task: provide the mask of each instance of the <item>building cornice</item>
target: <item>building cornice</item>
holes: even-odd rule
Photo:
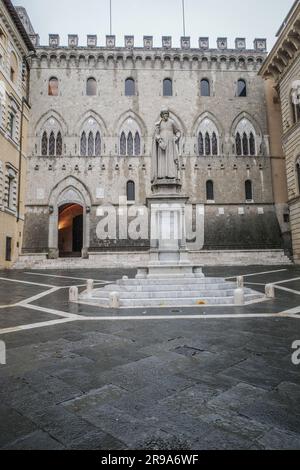
[[[14,24],[26,47],[27,47],[28,51],[34,51],[35,49],[30,38],[29,37],[21,21],[19,16],[12,3],[11,0],[1,0],[6,8],[8,12],[10,17]]]
[[[259,73],[264,79],[273,78],[277,84],[281,79],[286,71],[299,55],[300,47],[300,0],[297,0],[293,6],[290,12],[278,33],[279,34],[278,39],[272,50],[263,65]]]

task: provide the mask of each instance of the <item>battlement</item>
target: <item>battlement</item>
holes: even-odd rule
[[[265,38],[255,38],[252,49],[247,49],[246,38],[235,38],[235,48],[228,48],[228,39],[224,37],[217,38],[216,48],[210,48],[210,41],[208,37],[199,37],[197,48],[192,46],[190,37],[180,37],[180,47],[175,49],[172,45],[172,36],[162,36],[161,47],[154,47],[153,42],[153,36],[143,36],[143,47],[135,47],[135,39],[133,35],[128,35],[124,36],[124,46],[120,47],[116,45],[116,35],[107,35],[105,45],[98,45],[98,39],[97,35],[87,35],[87,39],[86,46],[79,46],[79,36],[76,34],[68,34],[68,46],[61,46],[59,34],[49,34],[49,41],[48,46],[44,46],[40,45],[40,39],[38,34],[30,34],[30,38],[35,47],[63,48],[67,48],[74,49],[78,48],[103,49],[121,49],[130,50],[135,49],[148,51],[153,50],[172,50],[193,51],[198,50],[204,52],[235,52],[246,52],[267,53],[267,42]]]

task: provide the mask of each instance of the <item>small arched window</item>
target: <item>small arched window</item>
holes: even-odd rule
[[[167,96],[173,96],[173,84],[171,79],[169,78],[165,78],[163,82],[163,96],[169,97]]]
[[[128,181],[127,184],[127,201],[135,201],[135,183],[132,181]]]
[[[99,130],[96,134],[95,143],[95,156],[101,156],[101,136]]]
[[[202,78],[200,87],[201,95],[201,96],[208,97],[210,96],[210,83],[208,79],[203,79]]]
[[[236,154],[239,156],[243,155],[242,154],[242,148],[241,137],[239,133],[237,133],[236,136]]]
[[[244,156],[248,156],[249,154],[249,145],[248,138],[246,133],[244,133],[243,136],[242,144],[243,150],[243,154]]]
[[[198,139],[198,152],[200,156],[203,156],[204,154],[204,145],[203,136],[202,132],[199,132]]]
[[[124,132],[122,132],[120,139],[120,155],[125,156],[126,154],[126,137]]]
[[[214,186],[213,181],[209,180],[206,183],[206,197],[207,201],[214,201]]]
[[[84,132],[82,132],[80,144],[80,155],[82,156],[86,156],[87,144],[86,133]]]
[[[97,92],[97,83],[95,78],[91,77],[89,78],[88,79],[86,85],[86,92],[87,96],[96,96]]]
[[[239,79],[237,83],[237,96],[240,97],[246,97],[247,95],[247,86],[245,80],[241,79]]]
[[[218,155],[218,142],[217,137],[215,132],[213,132],[212,137],[212,155]]]
[[[135,94],[135,80],[132,78],[127,78],[125,82],[125,96],[134,96]]]
[[[211,142],[210,137],[208,131],[205,135],[205,153],[207,156],[211,155]]]
[[[94,136],[92,132],[90,130],[88,138],[88,156],[94,156]]]
[[[133,156],[133,137],[131,132],[129,132],[127,140],[127,155],[129,156]]]
[[[256,152],[256,148],[255,139],[253,134],[251,131],[250,136],[249,142],[250,150],[250,154],[251,156],[255,156]]]
[[[55,154],[55,137],[54,132],[51,132],[49,140],[49,156],[54,156]]]
[[[51,96],[58,96],[58,79],[55,77],[51,77],[48,84],[48,95]]]
[[[43,156],[47,156],[48,154],[48,139],[46,131],[45,130],[42,136],[42,144],[41,148],[42,152],[41,151],[42,155]]]
[[[134,152],[135,156],[140,156],[141,150],[141,145],[140,136],[138,132],[136,132],[134,142],[134,148],[135,148]]]
[[[251,180],[247,180],[245,183],[245,193],[246,201],[253,201],[253,195],[252,182]]]
[[[62,136],[60,130],[57,135],[56,142],[56,156],[62,156]]]

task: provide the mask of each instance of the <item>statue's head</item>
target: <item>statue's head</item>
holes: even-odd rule
[[[170,116],[169,109],[165,107],[163,108],[162,109],[160,115],[163,120],[166,121],[169,119],[169,114]]]

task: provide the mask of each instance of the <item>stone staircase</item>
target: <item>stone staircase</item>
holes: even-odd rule
[[[129,279],[125,277],[114,284],[107,285],[103,288],[95,289],[91,292],[85,291],[80,296],[80,301],[106,308],[113,307],[112,300],[113,302],[117,297],[120,308],[128,308],[133,307],[138,308],[151,307],[155,308],[162,307],[187,307],[209,305],[235,305],[234,292],[237,287],[236,282],[228,282],[222,278],[197,277],[191,276],[182,278],[172,278],[162,277],[155,279]],[[244,288],[245,303],[263,300],[265,299],[265,295],[248,288]]]
[[[75,258],[47,259],[46,255],[22,255],[14,266],[13,269],[62,269],[109,268],[135,268],[149,264],[149,252],[102,252],[100,253],[90,253],[89,259]],[[196,252],[189,251],[189,259],[192,264],[205,267],[206,266],[272,266],[289,265],[293,262],[284,254],[283,250],[242,250],[236,251],[232,250],[218,251],[209,251],[204,250]]]

